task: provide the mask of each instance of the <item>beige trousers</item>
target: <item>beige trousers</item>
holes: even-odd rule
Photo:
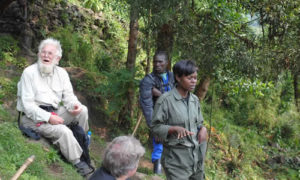
[[[65,107],[61,106],[55,112],[59,116],[64,119],[64,124],[54,125],[48,123],[44,123],[37,128],[35,123],[30,119],[25,116],[26,115],[22,116],[21,122],[24,127],[30,127],[41,135],[49,139],[53,144],[58,146],[61,152],[67,160],[74,164],[76,162],[80,159],[82,152],[83,152],[79,144],[73,135],[72,131],[66,126],[72,122],[77,122],[83,128],[86,133],[89,129],[88,120],[88,111],[86,106],[82,105],[82,112],[76,116],[71,115],[66,109]]]

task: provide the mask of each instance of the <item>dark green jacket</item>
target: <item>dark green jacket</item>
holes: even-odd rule
[[[199,145],[197,137],[198,128],[202,126],[203,122],[203,117],[201,112],[200,105],[198,97],[191,93],[190,92],[188,103],[184,100],[177,90],[176,87],[170,91],[162,95],[157,101],[155,105],[153,116],[151,124],[151,129],[155,136],[159,137],[162,141],[164,146],[168,146],[166,147],[181,145],[189,147],[194,147]],[[179,126],[183,127],[192,132],[194,132],[194,135],[185,137],[181,139],[177,139],[177,135],[168,135],[168,131],[171,126]]]

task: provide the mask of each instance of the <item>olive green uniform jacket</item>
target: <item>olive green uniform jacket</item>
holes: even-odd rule
[[[176,88],[162,95],[157,101],[154,110],[153,116],[150,127],[155,136],[161,139],[163,143],[164,149],[162,156],[162,164],[166,173],[167,179],[185,180],[190,179],[195,179],[200,180],[204,178],[204,158],[206,150],[206,142],[199,144],[197,136],[198,130],[203,124],[203,117],[201,112],[199,100],[194,94],[190,93],[188,100],[182,98]],[[194,133],[194,135],[188,136],[177,140],[177,134],[168,135],[168,131],[171,126],[180,126]]]

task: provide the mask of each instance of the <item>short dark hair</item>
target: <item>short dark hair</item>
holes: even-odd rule
[[[182,60],[178,62],[173,66],[173,70],[174,76],[182,77],[180,76],[184,75],[187,76],[191,74],[192,74],[198,70],[198,69],[195,62],[191,60]],[[176,77],[175,80],[176,82]]]
[[[168,53],[165,51],[156,51],[155,55],[153,57],[153,61],[156,57],[157,56],[162,56],[162,55],[166,57],[166,61],[168,61]]]

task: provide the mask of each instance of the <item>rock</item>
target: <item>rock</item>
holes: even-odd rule
[[[99,27],[95,25],[91,25],[91,27],[93,30],[97,30],[98,28]]]
[[[291,167],[295,169],[300,169],[300,157],[298,156],[294,157],[287,158],[286,163]]]
[[[276,163],[280,164],[284,164],[285,162],[285,157],[283,155],[279,155],[273,158],[274,159]]]
[[[24,20],[24,11],[23,6],[17,3],[17,1],[13,2],[6,8],[4,12],[0,14],[0,33],[9,33],[22,40],[22,51],[30,53],[36,51],[37,47],[39,43],[49,32],[54,30],[58,27],[65,26],[74,25],[74,30],[78,31],[82,31],[87,28],[91,28],[95,30],[100,32],[102,28],[97,28],[105,23],[103,17],[102,13],[95,13],[90,9],[80,8],[75,5],[71,4],[66,1],[62,1],[58,3],[54,3],[49,1],[37,0],[32,3],[28,3],[28,16]]]
[[[294,160],[293,158],[294,163],[298,165],[300,168],[300,156],[296,157],[294,157]]]
[[[102,25],[103,20],[99,17],[97,17],[96,19],[95,17],[94,24],[95,25],[99,27],[103,26]]]

